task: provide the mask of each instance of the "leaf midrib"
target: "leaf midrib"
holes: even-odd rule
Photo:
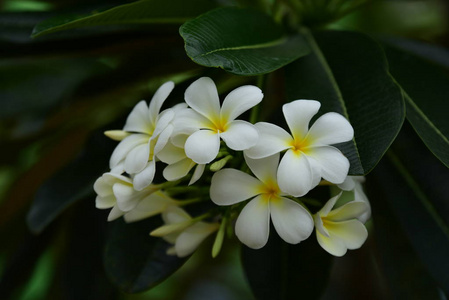
[[[214,53],[222,51],[230,51],[247,50],[256,49],[267,48],[283,44],[284,43],[289,39],[285,36],[275,40],[265,43],[248,45],[231,47],[220,48],[209,51],[205,53],[199,54],[193,58],[197,58],[207,56]]]

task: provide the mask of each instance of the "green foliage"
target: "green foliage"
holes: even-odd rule
[[[248,9],[226,8],[218,8],[182,25],[180,29],[180,34],[184,38],[186,51],[190,58],[198,64],[209,67],[219,67],[229,72],[240,75],[255,75],[269,73],[305,55],[310,51],[303,37],[298,34],[289,36],[268,16],[260,12]]]

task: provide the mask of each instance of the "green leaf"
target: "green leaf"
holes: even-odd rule
[[[248,9],[228,8],[219,8],[204,14],[197,18],[187,22],[181,26],[180,33],[185,42],[185,48],[189,57],[198,64],[209,67],[218,67],[235,74],[242,75],[257,75],[271,72],[305,55],[310,51],[303,37],[299,35],[288,36],[279,25],[274,22],[270,17],[258,11]]]
[[[292,245],[285,242],[274,232],[270,236],[267,245],[260,249],[254,250],[242,245],[242,263],[250,285],[256,299],[260,300],[285,299],[319,299],[326,286],[329,275],[332,256],[323,250],[318,244],[315,237],[313,236],[297,245]]]
[[[392,143],[401,128],[405,115],[403,99],[401,91],[389,74],[388,67],[383,51],[375,42],[365,35],[358,33],[338,31],[325,31],[306,35],[313,53],[301,59],[286,67],[286,84],[288,101],[299,99],[315,99],[322,103],[320,113],[335,112],[342,114],[349,120],[355,130],[355,136],[352,142],[337,145],[348,158],[351,164],[349,172],[352,176],[365,174],[372,170]]]
[[[32,204],[27,216],[27,222],[30,230],[36,233],[40,232],[70,205],[86,196],[94,194],[93,185],[96,179],[104,172],[108,165],[108,161],[116,142],[110,140],[105,137],[99,131],[87,144],[83,152],[72,162],[44,183],[39,189]]]
[[[407,112],[407,118],[426,145],[448,168],[449,166],[449,119],[446,114],[449,110],[449,74],[446,69],[425,60],[414,55],[399,50],[392,47],[386,47],[386,51],[390,65],[391,73],[401,86],[404,92]]]
[[[446,256],[449,251],[449,227],[447,221],[449,217],[449,207],[447,183],[449,179],[449,175],[446,168],[439,163],[425,148],[417,137],[411,140],[411,135],[400,135],[393,147],[394,152],[389,151],[387,156],[388,160],[384,159],[373,172],[373,176],[368,178],[379,192],[381,197],[385,198],[405,232],[413,247],[420,259],[439,286],[445,293],[449,295],[449,261]]]
[[[122,219],[112,222],[105,250],[104,261],[106,271],[112,281],[123,291],[129,293],[137,293],[152,288],[161,282],[183,265],[187,258],[179,258],[174,255],[167,255],[166,252],[168,248],[172,246],[161,238],[149,236],[149,232],[163,224],[161,218],[157,216],[140,222],[126,224]]]
[[[188,1],[180,0],[166,0],[162,1],[156,0],[142,0],[122,5],[100,12],[95,11],[87,15],[66,15],[60,16],[50,19],[38,24],[33,30],[32,37],[36,37],[55,32],[72,29],[94,26],[134,24],[181,24],[190,19],[215,7],[213,2],[205,0],[197,0],[193,3]]]

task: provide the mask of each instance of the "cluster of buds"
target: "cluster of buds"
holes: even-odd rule
[[[216,86],[210,78],[204,77],[192,83],[185,91],[185,101],[161,112],[161,107],[175,86],[173,82],[164,83],[156,92],[148,107],[145,101],[139,102],[129,115],[123,130],[106,131],[107,136],[120,142],[112,154],[110,161],[110,172],[104,174],[96,181],[94,188],[97,194],[96,207],[102,209],[112,208],[107,219],[111,221],[123,216],[126,222],[133,222],[161,214],[165,224],[149,234],[161,237],[173,245],[167,252],[181,257],[190,255],[206,237],[217,232],[212,254],[217,255],[223,242],[224,230],[235,223],[235,234],[242,243],[255,250],[263,247],[268,241],[271,220],[277,233],[287,243],[296,244],[308,238],[316,227],[317,242],[328,252],[336,256],[343,256],[348,249],[358,249],[365,241],[368,235],[364,224],[370,216],[370,207],[361,185],[363,178],[348,176],[349,161],[339,150],[331,145],[352,140],[354,134],[352,126],[342,115],[335,113],[325,113],[309,126],[311,120],[320,108],[320,102],[313,100],[297,100],[283,105],[283,111],[290,133],[279,126],[265,122],[252,123],[235,119],[262,101],[263,93],[258,87],[249,85],[240,87],[230,92],[221,105]],[[323,184],[335,186],[340,191],[326,203],[315,214],[311,213],[303,196],[316,187]],[[182,207],[195,203],[211,200],[218,208],[192,218]],[[166,181],[155,183],[156,167],[166,166],[161,173]]]

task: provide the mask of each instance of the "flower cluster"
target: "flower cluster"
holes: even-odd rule
[[[126,222],[138,221],[158,214],[162,215],[164,225],[152,231],[150,235],[162,237],[173,245],[167,252],[181,257],[190,255],[206,237],[218,231],[213,249],[214,256],[218,253],[223,241],[223,231],[235,222],[235,234],[242,243],[251,248],[258,249],[267,244],[270,228],[270,219],[278,235],[287,243],[296,244],[308,238],[315,227],[318,243],[328,252],[336,256],[344,255],[348,249],[358,249],[368,237],[364,223],[370,218],[370,206],[361,186],[362,178],[348,176],[349,161],[334,144],[350,141],[354,134],[352,126],[342,115],[332,112],[323,114],[310,126],[311,120],[319,112],[320,102],[312,100],[297,100],[283,105],[283,112],[289,131],[271,123],[263,122],[252,124],[237,118],[261,102],[263,97],[262,91],[257,87],[248,85],[237,88],[227,95],[221,105],[216,86],[210,78],[204,77],[192,83],[185,92],[185,102],[161,111],[162,106],[174,87],[174,82],[167,82],[159,88],[148,106],[145,101],[139,102],[129,115],[123,130],[106,131],[107,136],[120,142],[113,152],[110,161],[110,172],[103,174],[95,183],[94,188],[97,194],[96,205],[99,209],[112,208],[107,219],[111,221],[123,216]],[[341,191],[312,213],[304,196],[319,185],[331,185]],[[192,217],[182,207],[195,203],[210,201],[218,206],[200,215]],[[155,183],[156,168],[164,167],[162,175],[166,181]]]

